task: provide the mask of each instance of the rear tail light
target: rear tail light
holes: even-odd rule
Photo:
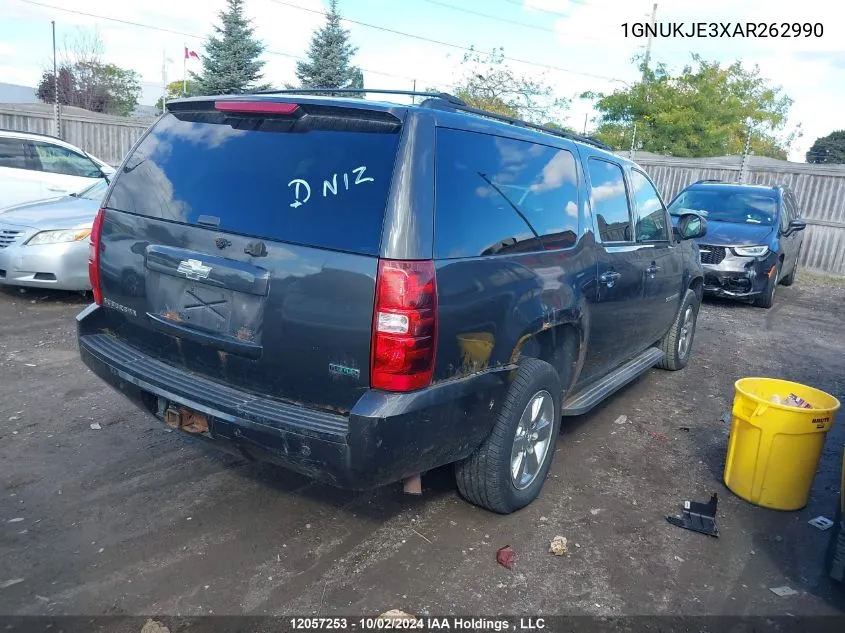
[[[391,391],[411,391],[425,387],[431,383],[434,366],[437,323],[437,296],[435,270],[433,261],[412,261],[380,260],[377,280],[371,363],[371,384],[373,388]]]
[[[300,106],[296,103],[265,101],[215,101],[215,110],[227,112],[265,114],[280,114],[287,115],[294,114]]]
[[[88,264],[89,278],[92,288],[95,304],[102,305],[103,298],[101,286],[100,269],[100,256],[102,227],[104,211],[101,207],[98,212],[93,223],[90,238]]]

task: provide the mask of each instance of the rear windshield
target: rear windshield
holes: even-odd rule
[[[333,117],[311,117],[311,125],[305,125],[232,117],[213,112],[181,112],[167,115],[157,122],[124,165],[104,206],[109,208],[170,221],[214,227],[218,230],[324,248],[374,255],[378,254],[384,213],[399,139],[398,122],[368,125],[366,121],[348,125],[332,125]],[[328,123],[312,124],[316,118]]]
[[[693,211],[713,221],[765,225],[773,225],[777,214],[777,197],[771,193],[723,189],[690,189],[680,194],[670,205],[669,210],[672,215],[679,215],[689,211]]]

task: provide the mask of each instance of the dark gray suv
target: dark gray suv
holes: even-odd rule
[[[695,214],[682,219],[675,232],[657,190],[643,171],[592,141],[475,110],[450,95],[428,94],[422,104],[410,106],[351,99],[280,93],[176,100],[125,159],[105,199],[92,233],[90,268],[95,302],[77,317],[81,356],[95,373],[165,423],[253,458],[266,459],[343,487],[365,488],[417,477],[429,469],[455,462],[459,490],[472,503],[506,514],[535,499],[550,467],[561,416],[582,413],[654,365],[678,370],[688,363],[704,279],[693,239],[704,234],[706,224]]]

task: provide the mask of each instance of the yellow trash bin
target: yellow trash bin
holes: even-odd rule
[[[800,384],[782,380],[756,377],[739,379],[736,383],[729,444],[724,474],[724,483],[733,493],[750,502],[765,507],[781,510],[798,510],[807,504],[812,484],[827,433],[841,404],[836,398],[822,391]],[[772,396],[784,398],[793,393],[814,407],[809,409],[774,403]]]

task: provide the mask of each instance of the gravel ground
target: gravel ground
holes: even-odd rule
[[[504,518],[470,506],[458,496],[450,468],[426,474],[422,498],[402,496],[397,485],[362,494],[336,490],[272,466],[250,463],[206,448],[143,414],[92,376],[77,358],[73,316],[87,303],[80,295],[6,289],[0,297],[0,614],[376,614],[395,607],[416,614],[465,612],[502,614],[845,614],[845,593],[829,581],[822,563],[828,536],[806,524],[820,513],[832,517],[837,500],[845,418],[830,432],[809,507],[794,513],[760,509],[733,496],[720,482],[729,430],[719,417],[730,408],[736,378],[761,375],[801,381],[845,399],[845,288],[840,281],[804,276],[791,288],[781,288],[772,311],[724,301],[707,301],[702,309],[691,366],[675,374],[654,369],[587,416],[565,419],[550,477],[540,498],[525,510]],[[664,521],[686,499],[704,500],[719,492],[719,540],[679,529]],[[512,572],[496,564],[495,551],[510,544],[518,555]],[[558,534],[569,539],[569,555],[550,556],[549,541]],[[769,587],[791,586],[797,594],[778,598]]]

